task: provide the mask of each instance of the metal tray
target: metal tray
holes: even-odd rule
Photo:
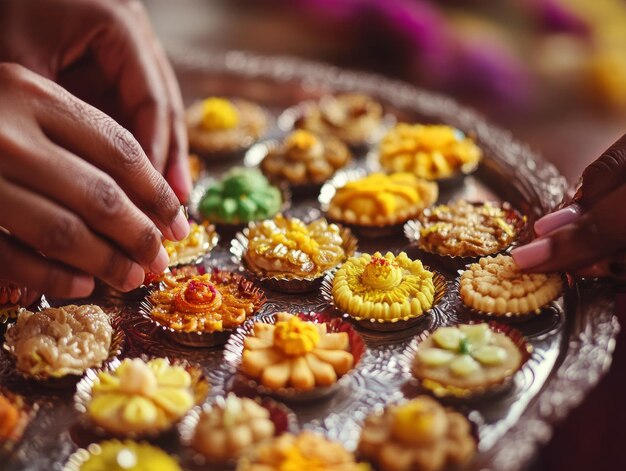
[[[474,135],[485,152],[485,158],[478,171],[458,187],[444,192],[439,201],[462,197],[472,200],[507,200],[529,218],[529,224],[562,201],[566,183],[555,168],[504,131],[486,122],[483,118],[446,97],[426,92],[405,84],[380,77],[289,58],[266,58],[239,52],[171,51],[187,102],[205,95],[242,96],[262,103],[274,119],[287,107],[332,91],[362,91],[379,98],[398,119],[448,123]],[[613,299],[611,286],[590,282],[570,282],[564,297],[545,315],[515,326],[527,335],[535,351],[508,393],[500,397],[468,406],[455,405],[478,423],[479,453],[466,469],[518,470],[525,467],[539,447],[550,438],[553,425],[581,401],[609,367],[615,338],[620,327],[613,315]],[[414,337],[425,329],[462,320],[464,315],[454,288],[455,274],[433,262],[433,267],[445,273],[449,284],[448,294],[429,320],[405,331],[390,333],[361,331],[370,351],[346,387],[328,400],[294,409],[302,427],[320,431],[352,448],[356,445],[361,422],[369,412],[388,403],[416,393],[404,353]],[[39,414],[27,431],[21,444],[1,469],[10,470],[36,469],[59,470],[76,447],[71,436],[77,416],[72,404],[72,391],[43,391],[23,383],[12,371],[11,363],[5,355],[0,360],[0,383],[41,404]],[[187,349],[160,338],[151,326],[135,314],[135,305],[125,307],[128,355],[148,354],[173,356],[199,362],[212,385],[210,397],[224,395],[233,380],[232,372],[223,363],[221,350]],[[267,292],[268,301],[261,311],[267,313],[277,310],[300,311],[321,311],[327,306],[319,293],[303,296]],[[410,249],[408,241],[400,237],[373,240],[361,239],[359,246],[361,251]],[[204,263],[224,269],[239,270],[228,251],[230,240],[222,237],[220,245]],[[315,198],[294,202],[288,214],[310,219],[320,214]],[[243,165],[242,157],[231,162],[215,162],[207,170],[215,177],[233,165]],[[172,453],[179,453],[179,442],[174,439],[160,445]],[[191,200],[197,202],[204,188],[201,182]],[[268,138],[278,138],[282,133],[275,124]],[[366,148],[357,162],[364,166]]]

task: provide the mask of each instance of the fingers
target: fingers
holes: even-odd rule
[[[39,270],[52,269],[49,265],[54,259],[79,271],[92,274],[118,289],[128,291],[141,286],[144,276],[144,269],[120,251],[93,233],[80,218],[58,205],[5,180],[0,179],[0,200],[10,209],[0,212],[0,225],[8,230],[11,235],[46,256],[48,260],[38,262]],[[15,281],[22,282],[37,289],[43,289],[43,284],[29,284],[27,280],[12,277]],[[72,286],[64,286],[66,290]],[[66,276],[62,281],[68,281]]]
[[[0,233],[0,278],[9,278],[15,282],[29,286],[31,290],[46,291],[51,297],[68,298],[78,298],[90,295],[94,288],[94,282],[93,278],[71,270],[55,262],[48,260],[13,240],[5,234]]]
[[[563,226],[571,223],[577,220],[582,214],[581,208],[577,204],[573,204],[546,215],[535,222],[534,227],[535,233],[539,236],[545,235]]]
[[[623,205],[626,200],[626,185],[614,191],[598,202],[594,206],[572,222],[561,227],[536,240],[525,246],[514,249],[512,255],[518,265],[524,270],[541,272],[562,271],[569,271],[583,268],[611,255],[622,248],[626,239],[626,218],[617,216],[623,212]]]

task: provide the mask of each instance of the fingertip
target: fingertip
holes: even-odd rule
[[[559,228],[575,221],[581,217],[582,213],[581,208],[576,204],[571,204],[571,205],[544,216],[536,221],[534,225],[534,230],[538,236],[542,236],[554,231]]]
[[[72,278],[70,289],[68,295],[69,298],[82,298],[91,295],[95,287],[95,281],[93,277],[86,275],[77,275]]]
[[[511,255],[518,267],[523,270],[527,270],[545,263],[545,262],[549,261],[552,255],[552,241],[548,238],[544,238],[542,239],[537,239],[526,245],[514,249],[511,253]]]

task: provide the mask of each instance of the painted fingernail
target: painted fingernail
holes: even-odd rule
[[[181,206],[181,208],[178,214],[173,222],[169,227],[175,239],[179,241],[184,239],[189,234],[190,230],[189,224],[186,216],[184,213],[184,207]]]
[[[158,254],[154,260],[150,263],[149,267],[150,271],[155,272],[153,273],[159,274],[163,272],[167,267],[169,263],[169,257],[164,247],[162,245],[159,250]]]
[[[142,284],[145,276],[145,272],[143,268],[139,264],[133,263],[122,286],[122,291],[127,292],[137,288]]]
[[[575,204],[571,205],[549,214],[536,221],[534,227],[536,233],[540,236],[547,234],[563,226],[573,222],[581,216],[581,211],[579,206]]]
[[[92,293],[95,285],[94,282],[94,278],[89,276],[84,275],[80,275],[73,278],[68,296],[70,298],[80,298],[88,296]]]
[[[543,239],[538,239],[524,246],[518,247],[511,252],[512,257],[518,266],[522,269],[526,269],[534,267],[549,260],[552,254],[551,240],[547,238]]]

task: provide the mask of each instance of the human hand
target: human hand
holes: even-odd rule
[[[524,270],[540,272],[569,271],[578,276],[626,278],[626,134],[584,170],[582,177],[582,183],[570,205],[545,216],[537,221],[534,225],[538,238],[529,244],[512,250],[512,255],[518,265]]]
[[[142,4],[137,0],[2,0],[0,4],[0,62],[13,62],[23,65],[41,75],[59,83],[76,96],[102,110],[132,132],[157,170],[164,175],[181,201],[185,202],[192,187],[187,162],[187,140],[182,99],[175,76],[159,42],[154,35]]]
[[[188,234],[189,227],[178,200],[167,183],[151,164],[139,144],[132,135],[104,113],[78,99],[56,84],[17,64],[0,64],[0,237],[0,280],[7,280],[56,297],[81,297],[92,293],[94,276],[123,291],[138,287],[143,281],[145,269],[159,273],[167,266],[168,257],[161,243],[161,234],[170,240],[180,240]]]

